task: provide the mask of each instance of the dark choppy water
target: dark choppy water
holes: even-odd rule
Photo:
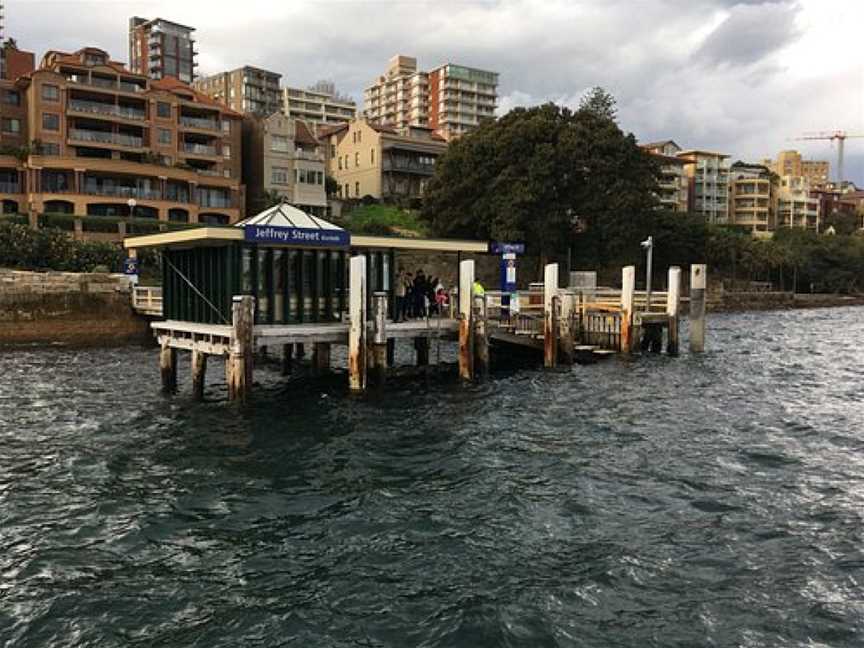
[[[701,357],[652,357],[548,373],[532,369],[497,375],[487,384],[463,387],[452,381],[404,381],[388,390],[388,400],[346,398],[342,382],[287,389],[266,372],[255,410],[243,414],[225,402],[192,405],[186,392],[167,400],[158,395],[156,350],[15,351],[0,358],[0,646],[864,646],[864,365],[862,308],[712,317],[709,353]]]

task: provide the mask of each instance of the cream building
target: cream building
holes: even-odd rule
[[[812,187],[808,177],[785,175],[780,177],[780,183],[778,195],[778,206],[777,227],[794,227],[810,229],[819,232],[821,216],[819,199],[811,194]]]
[[[662,209],[677,212],[684,212],[688,211],[689,189],[689,179],[685,171],[686,161],[676,157],[677,153],[682,149],[672,140],[643,144],[641,147],[653,155],[661,166],[658,182],[659,190],[657,195]]]
[[[409,127],[399,130],[381,126],[365,119],[358,119],[348,124],[333,126],[321,133],[326,145],[327,173],[338,181],[338,197],[356,199],[369,195],[377,199],[416,198],[421,196],[429,179],[433,174],[436,160],[447,148],[446,142],[427,128]]]
[[[775,228],[777,205],[777,195],[769,169],[764,166],[737,162],[730,167],[730,188],[731,200],[729,216],[729,224],[744,228],[756,235],[770,232]]]
[[[257,213],[267,208],[273,197],[279,197],[308,213],[321,216],[325,215],[327,204],[325,189],[325,159],[318,140],[304,122],[286,117],[280,113],[275,113],[267,117],[249,115],[244,118],[243,129],[243,170],[247,188],[247,207],[250,213]]]
[[[811,160],[805,160],[797,150],[786,150],[778,153],[777,160],[767,159],[762,162],[772,171],[779,176],[805,177],[812,188],[824,186],[829,182],[830,166],[829,161]]]
[[[405,128],[409,126],[428,126],[429,81],[427,73],[418,71],[416,58],[398,55],[390,59],[387,71],[364,91],[364,116],[371,121],[399,128]]]
[[[702,215],[708,223],[717,224],[724,224],[728,222],[729,210],[728,198],[729,194],[729,168],[728,155],[715,152],[699,150],[685,150],[677,153],[676,157],[686,162],[685,171],[690,181],[691,198],[690,203],[691,211]]]
[[[333,84],[328,82],[318,82],[315,86],[305,89],[290,87],[283,87],[283,110],[285,115],[292,118],[301,119],[318,127],[324,125],[349,122],[356,117],[356,105],[353,99],[337,93]]]

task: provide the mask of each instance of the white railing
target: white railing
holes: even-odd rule
[[[141,314],[161,317],[163,313],[163,292],[161,287],[156,287],[144,286],[142,287],[135,287],[132,292],[132,306],[134,310]]]

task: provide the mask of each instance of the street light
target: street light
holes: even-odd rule
[[[128,207],[129,205],[130,212],[129,214],[130,218],[134,218],[134,210],[137,204],[137,201],[133,198],[129,198],[127,202]]]
[[[651,293],[652,263],[653,259],[653,247],[654,245],[653,236],[649,236],[647,239],[641,242],[641,247],[646,250],[647,254],[646,288],[646,302],[645,311],[650,313]]]

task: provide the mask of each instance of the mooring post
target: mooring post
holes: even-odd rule
[[[572,293],[566,292],[559,296],[560,302],[560,315],[558,324],[559,336],[559,359],[566,364],[572,364],[574,353],[574,329],[575,297]]]
[[[331,348],[331,344],[327,342],[318,342],[313,344],[313,355],[312,362],[313,372],[318,375],[326,373],[330,368]]]
[[[620,337],[620,351],[626,353],[631,353],[633,346],[633,313],[635,282],[635,266],[626,266],[622,270],[621,316]]]
[[[473,348],[474,340],[472,322],[472,300],[475,271],[474,260],[469,260],[460,261],[459,272],[459,375],[464,380],[472,380],[474,373],[473,361],[475,357]]]
[[[232,306],[232,329],[230,342],[228,378],[228,395],[230,400],[238,400],[242,403],[246,403],[252,387],[254,328],[254,296],[242,295],[244,296],[234,296]]]
[[[419,336],[414,338],[414,346],[416,353],[416,365],[419,367],[424,367],[429,365],[429,339],[425,336]]]
[[[176,392],[177,386],[177,352],[175,348],[170,347],[167,335],[162,342],[160,356],[160,369],[162,384],[162,391],[167,394]]]
[[[282,371],[282,376],[290,375],[292,370],[292,365],[294,344],[283,344]]]
[[[395,338],[388,338],[386,344],[386,359],[388,367],[395,367]]]
[[[301,359],[305,357],[305,347],[303,343],[296,343],[295,346],[296,358]]]
[[[193,350],[191,360],[192,388],[194,400],[203,400],[207,360],[207,356],[204,352],[197,350]]]
[[[690,336],[690,351],[698,353],[705,351],[705,330],[706,326],[705,319],[706,302],[707,268],[706,264],[693,264],[691,268],[690,297],[690,314],[689,318]]]
[[[387,334],[386,329],[387,307],[387,293],[383,291],[376,291],[373,296],[374,323],[373,324],[373,355],[374,359],[372,364],[373,378],[373,382],[379,386],[384,385],[387,366]]]
[[[557,364],[557,347],[558,333],[556,321],[556,299],[558,292],[558,263],[545,265],[544,276],[544,364],[545,368],[554,368]]]
[[[366,295],[366,258],[362,255],[350,258],[349,300],[349,382],[351,391],[360,392],[366,389],[367,350],[366,345],[366,315],[365,311]]]
[[[667,351],[668,355],[677,355],[679,351],[679,319],[680,299],[681,271],[680,267],[672,266],[668,270],[667,307],[668,324]]]
[[[474,295],[474,359],[475,373],[484,377],[488,375],[490,362],[489,355],[489,342],[487,332],[487,299],[485,295]]]

